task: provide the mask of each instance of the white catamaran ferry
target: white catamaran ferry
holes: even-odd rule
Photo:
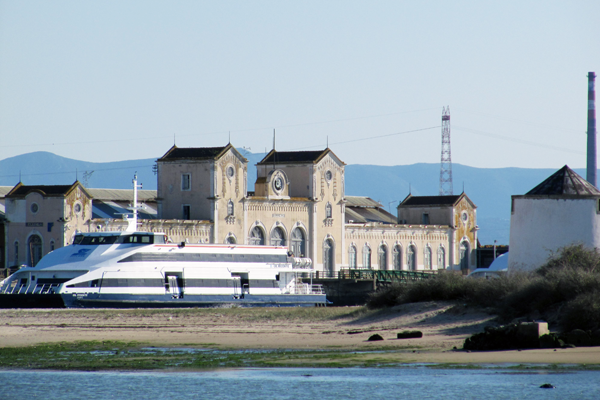
[[[302,278],[313,271],[311,259],[292,257],[286,247],[237,245],[169,243],[165,234],[134,231],[137,224],[136,181],[134,178],[134,194],[133,217],[130,221],[128,230],[123,232],[98,232],[77,234],[72,245],[57,249],[43,257],[35,267],[23,267],[0,283],[0,308],[37,307],[85,307],[108,308],[176,307],[203,307],[230,304],[245,306],[324,306],[327,302],[322,286],[303,282]]]

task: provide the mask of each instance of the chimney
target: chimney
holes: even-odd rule
[[[594,72],[588,72],[588,110],[587,133],[587,165],[586,178],[588,182],[597,187],[597,181],[596,176],[597,172],[596,155],[596,133],[595,98],[595,78],[596,76]]]

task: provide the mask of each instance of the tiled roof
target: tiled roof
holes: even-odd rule
[[[351,221],[355,223],[379,222],[389,224],[393,224],[397,223],[396,217],[385,210],[381,204],[368,197],[356,196],[346,196],[346,221],[347,223]]]
[[[600,191],[571,169],[566,165],[528,192],[525,195],[600,195]]]
[[[410,195],[397,207],[406,206],[424,206],[445,205],[447,206],[456,204],[456,202],[460,199],[461,195],[432,196],[414,196]]]
[[[126,201],[133,202],[133,189],[86,189],[92,197],[94,201],[100,200],[111,201]],[[157,190],[137,190],[138,197],[138,201],[156,201],[157,194]]]
[[[351,220],[354,223],[379,222],[389,224],[396,224],[397,222],[396,217],[382,209],[376,208],[346,207],[345,213],[346,223],[350,223]]]
[[[12,190],[14,186],[0,186],[0,198],[4,197]]]
[[[132,215],[132,211],[129,208],[131,203],[128,201],[100,201],[93,200],[92,205],[93,218],[99,218],[122,219],[123,214]],[[157,217],[156,202],[150,202],[148,203],[144,203],[144,210],[138,211],[138,219],[156,219]]]
[[[349,207],[383,207],[383,205],[379,203],[368,197],[358,196],[346,196],[346,206]]]
[[[69,193],[79,182],[75,182],[74,184],[70,185],[29,185],[17,184],[5,197],[18,197],[25,196],[30,193],[35,191],[40,192],[45,196],[63,196]]]
[[[284,152],[272,151],[263,158],[258,164],[259,165],[263,164],[278,163],[314,163],[318,161],[328,153],[330,152],[329,148],[324,150],[314,151],[296,151]]]
[[[193,148],[179,148],[174,146],[166,153],[162,157],[157,160],[161,161],[165,161],[179,159],[184,159],[205,160],[216,159],[229,148],[234,146],[230,144],[223,147],[215,147]]]

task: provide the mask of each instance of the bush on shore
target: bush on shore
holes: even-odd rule
[[[400,283],[374,293],[366,304],[372,308],[388,307],[407,303],[425,301],[459,301],[472,305],[492,308],[504,320],[525,317],[545,318],[548,322],[559,325],[564,329],[578,329],[592,330],[600,328],[600,254],[597,249],[590,250],[580,245],[572,245],[563,248],[551,256],[547,263],[532,273],[514,272],[492,279],[467,279],[461,275],[444,271],[435,278],[406,284]]]

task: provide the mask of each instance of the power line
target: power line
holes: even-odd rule
[[[260,130],[268,130],[303,126],[325,124],[381,117],[433,110],[440,108],[436,107],[434,108],[429,108],[396,112],[340,119],[327,120],[299,123],[258,128],[248,128],[233,130],[225,130],[221,131],[205,132],[186,134],[178,134],[177,137],[187,137],[206,136],[219,135],[233,133],[233,134]],[[81,141],[65,142],[58,142],[36,143],[0,145],[0,148],[35,147],[54,146],[93,144],[112,142],[116,140],[110,139],[104,140]],[[168,139],[165,134],[160,136],[154,136],[150,137],[146,136],[132,137],[119,136],[119,141],[138,141],[159,140]],[[169,133],[169,141],[171,133]]]
[[[329,143],[334,145],[350,143],[355,142],[375,139],[388,137],[405,134],[423,131],[440,128],[440,126],[435,126],[433,127],[423,128],[414,130],[399,132],[384,135],[374,136],[363,138],[344,141],[332,143]],[[309,146],[300,148],[290,149],[289,151],[299,150],[313,148],[322,148],[322,145],[316,145],[314,146]]]
[[[467,110],[459,108],[453,108],[456,110],[476,115],[483,116],[500,120],[508,121],[513,122],[524,123],[529,125],[536,126],[546,129],[563,132],[575,132],[579,133],[581,131],[572,129],[558,127],[554,125],[549,125],[536,123],[531,121],[513,118],[508,118],[503,116],[499,116],[487,113]]]
[[[0,175],[0,178],[6,178],[24,176],[29,176],[27,177],[36,176],[58,175],[71,174],[75,174],[78,170],[71,170],[73,171],[56,172],[34,173],[27,173],[4,175]],[[101,169],[95,168],[93,170],[94,172],[105,171],[122,170],[126,170],[134,168],[143,168],[152,167],[152,165],[137,165],[135,166],[120,167],[108,168],[99,168]],[[92,169],[88,169],[84,171],[92,171]]]
[[[476,130],[462,127],[457,127],[455,124],[453,129],[474,134],[481,136],[491,137],[502,140],[512,142],[524,144],[533,146],[538,147],[542,147],[553,150],[572,153],[577,154],[585,154],[585,152],[567,149],[562,147],[558,147],[546,145],[542,143],[538,142],[529,141],[521,139],[513,138],[496,134]]]

